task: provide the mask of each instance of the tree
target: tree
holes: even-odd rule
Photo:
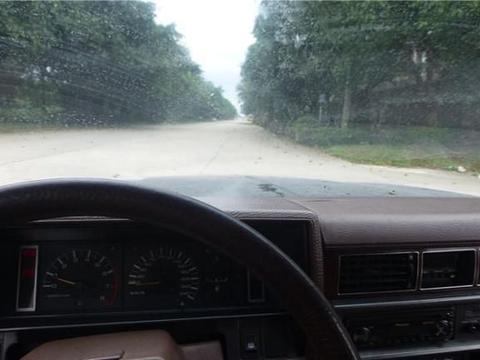
[[[480,104],[480,93],[476,86],[480,73],[477,60],[480,54],[478,40],[480,34],[477,25],[480,20],[480,2],[394,2],[388,1],[332,2],[263,1],[254,31],[256,41],[250,48],[242,68],[242,81],[239,88],[243,111],[253,115],[261,123],[275,129],[287,128],[297,118],[318,119],[319,99],[324,99],[322,120],[335,126],[346,127],[365,122],[374,125],[386,122],[400,124],[412,121],[417,124],[435,126],[459,126],[455,118],[471,119],[468,126],[479,126],[477,110]]]
[[[0,9],[0,66],[4,87],[0,87],[4,101],[0,115],[1,121],[56,122],[68,124],[93,124],[199,120],[217,118],[233,118],[236,113],[232,105],[224,98],[219,89],[212,89],[212,85],[203,79],[199,66],[192,62],[187,50],[178,43],[181,38],[173,26],[162,26],[155,23],[153,5],[145,2],[129,1],[116,2],[106,1],[46,2],[5,2]],[[211,92],[215,92],[216,96],[210,97]]]

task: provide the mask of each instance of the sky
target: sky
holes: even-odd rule
[[[258,12],[259,0],[155,0],[157,22],[166,25],[174,23],[177,31],[183,35],[182,44],[189,49],[191,57],[201,68],[206,79],[223,88],[225,96],[239,109],[239,101],[236,91],[236,87],[240,80],[240,70],[249,45],[255,41],[252,34],[255,18]]]

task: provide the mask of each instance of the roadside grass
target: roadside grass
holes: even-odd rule
[[[5,123],[1,122],[0,125],[0,134],[15,133],[24,132],[28,132],[44,130],[56,130],[63,129],[65,128],[58,125],[46,125],[27,123]]]
[[[168,120],[160,121],[141,121],[129,123],[125,122],[100,122],[96,123],[77,121],[72,121],[63,123],[57,122],[23,122],[19,121],[15,122],[9,121],[3,121],[0,116],[0,134],[18,133],[27,132],[56,131],[63,131],[83,129],[93,129],[97,130],[104,129],[124,129],[139,128],[160,125],[192,124],[200,122],[201,121],[195,120],[183,119],[179,121]],[[214,120],[202,120],[205,121],[216,121]]]
[[[72,122],[71,124],[49,123],[44,123],[0,122],[0,134],[20,133],[27,132],[38,132],[79,130],[86,129],[92,130],[113,129],[123,129],[138,128],[157,124],[139,122],[134,124],[122,123],[117,124],[115,123],[110,124],[106,123],[98,124],[85,124]]]
[[[338,145],[322,149],[329,154],[356,163],[416,168],[414,167],[449,170],[456,171],[460,165],[468,171],[480,173],[480,153],[460,155],[461,154],[442,154],[434,152],[428,152],[428,150],[420,151],[418,146],[414,148],[404,145],[394,145],[390,146],[384,145]]]
[[[471,130],[440,128],[416,127],[388,127],[376,129],[369,127],[357,127],[344,129],[329,127],[313,127],[303,123],[295,123],[286,134],[300,143],[318,147],[329,154],[356,163],[402,167],[415,167],[458,171],[461,166],[467,171],[475,174],[480,173],[480,132]]]

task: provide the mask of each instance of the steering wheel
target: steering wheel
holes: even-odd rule
[[[3,187],[0,191],[0,222],[4,224],[21,224],[31,221],[58,217],[79,216],[104,216],[118,218],[124,218],[173,229],[189,235],[207,245],[217,249],[247,268],[265,282],[285,303],[287,310],[303,330],[308,344],[308,358],[313,359],[336,360],[359,360],[360,358],[350,337],[331,305],[319,289],[300,268],[277,247],[259,233],[250,227],[213,207],[196,200],[175,194],[153,190],[118,182],[103,180],[48,180]]]

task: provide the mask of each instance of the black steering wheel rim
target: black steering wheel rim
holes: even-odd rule
[[[359,356],[348,334],[331,305],[318,288],[298,266],[266,238],[245,224],[213,207],[196,200],[175,194],[131,185],[126,183],[106,180],[47,180],[8,186],[0,188],[0,223],[5,225],[22,224],[32,221],[60,217],[83,216],[104,216],[118,218],[125,218],[150,224],[156,226],[166,226],[192,235],[207,245],[215,248],[248,268],[271,287],[283,300],[289,312],[303,330],[307,340],[309,358],[331,360],[343,359],[358,360]]]

